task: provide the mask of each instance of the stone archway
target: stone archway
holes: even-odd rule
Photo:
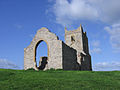
[[[47,64],[49,59],[49,51],[48,44],[46,42],[47,41],[41,40],[36,44],[35,48],[34,55],[35,53],[34,62],[36,62],[36,69],[37,67],[39,70],[43,70],[47,68]],[[46,43],[47,47],[47,56],[43,56],[38,59],[40,60],[38,60],[39,61],[39,65],[37,65],[37,62],[38,64],[37,60],[37,50],[38,46],[43,42],[45,42]]]
[[[33,39],[30,45],[26,48],[24,48],[24,68],[25,70],[30,68],[34,68],[34,69],[38,70],[37,66],[36,65],[36,48],[38,44],[42,41],[45,41],[47,45],[48,49],[48,58],[47,67],[45,67],[45,69],[56,68],[54,69],[60,68],[58,69],[62,68],[62,41],[60,40],[58,40],[58,38],[55,34],[50,32],[47,28],[41,28],[41,29],[37,31],[37,33]]]

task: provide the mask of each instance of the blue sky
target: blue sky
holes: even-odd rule
[[[8,68],[23,69],[24,55],[24,48],[25,48],[29,45],[37,31],[39,29],[42,27],[46,27],[52,32],[56,34],[59,38],[59,39],[64,41],[64,31],[65,25],[69,31],[70,30],[77,29],[81,23],[85,32],[86,30],[88,36],[90,53],[92,58],[92,62],[93,70],[98,71],[116,70],[120,70],[120,38],[120,4],[119,6],[120,0],[0,0],[0,42],[1,40],[0,47],[0,68]],[[39,53],[38,61],[40,56],[45,55],[47,50],[47,45],[44,42],[39,45],[37,52]]]

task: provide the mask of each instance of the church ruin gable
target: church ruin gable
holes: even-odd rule
[[[24,69],[26,70],[30,68],[34,68],[36,70],[44,70],[53,68],[56,69],[73,70],[92,70],[91,63],[91,56],[89,55],[88,40],[86,35],[87,34],[83,32],[82,26],[79,27],[79,28],[75,30],[69,31],[66,28],[65,31],[65,43],[57,38],[59,37],[57,36],[53,33],[48,30],[48,29],[44,27],[37,31],[37,32],[30,45],[26,48],[24,48]],[[42,57],[40,58],[40,62],[39,66],[37,66],[36,59],[36,51],[37,47],[42,41],[46,42],[48,51],[48,57]]]

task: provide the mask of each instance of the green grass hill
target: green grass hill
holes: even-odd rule
[[[101,71],[72,71],[54,70],[39,71],[29,70],[16,70],[4,69],[0,69],[0,90],[120,90],[120,71],[105,71],[107,72]]]

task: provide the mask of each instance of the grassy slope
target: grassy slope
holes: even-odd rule
[[[0,90],[35,90],[47,90],[45,89],[54,90],[69,90],[73,89],[84,90],[120,90],[120,71],[103,72],[99,72],[79,71],[53,71],[55,70],[51,71],[34,71],[30,70],[26,71],[22,70],[14,70],[0,69]]]

